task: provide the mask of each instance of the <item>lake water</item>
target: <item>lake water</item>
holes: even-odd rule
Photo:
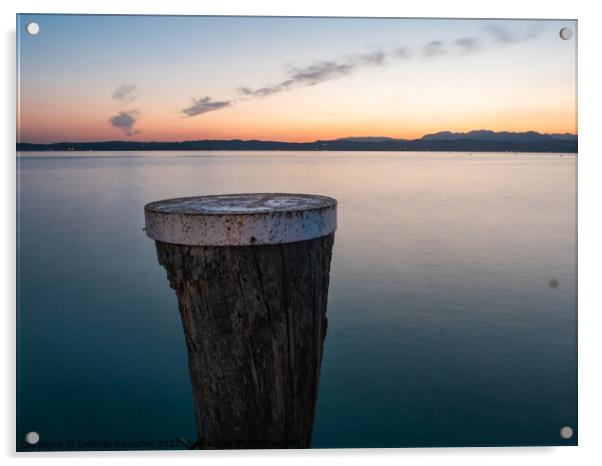
[[[302,192],[333,196],[339,203],[328,310],[328,325],[313,441],[314,447],[359,447],[577,444],[576,155],[548,154],[276,152],[26,153],[18,160],[19,189],[18,290],[18,449],[26,432],[38,431],[43,448],[180,448],[175,437],[196,438],[183,334],[175,297],[157,260],[153,241],[144,235],[143,205],[148,202],[171,197],[238,192]],[[568,424],[576,435],[564,441],[558,431]]]

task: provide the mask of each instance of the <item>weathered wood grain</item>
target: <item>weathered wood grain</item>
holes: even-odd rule
[[[310,446],[327,321],[326,315],[330,265],[334,233],[311,240],[275,245],[218,247],[212,246],[190,246],[156,242],[159,263],[165,267],[171,287],[176,291],[185,334],[197,427],[199,449],[253,448],[306,448]]]

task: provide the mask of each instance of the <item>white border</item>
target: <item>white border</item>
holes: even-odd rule
[[[420,0],[409,2],[395,2],[383,0],[355,1],[294,0],[289,1],[245,0],[200,1],[182,0],[87,0],[81,1],[5,0],[0,3],[3,39],[3,110],[1,114],[4,149],[2,156],[2,201],[4,224],[2,230],[0,296],[5,298],[2,346],[2,373],[4,382],[0,382],[4,417],[0,425],[2,452],[11,464],[18,456],[26,464],[42,456],[53,463],[61,464],[66,461],[101,464],[116,458],[132,460],[134,464],[164,462],[169,458],[193,462],[239,462],[244,461],[245,465],[300,464],[309,460],[324,464],[335,462],[358,464],[374,461],[384,464],[506,465],[523,463],[552,465],[595,464],[601,462],[602,438],[602,380],[600,368],[602,307],[598,280],[601,255],[602,224],[600,217],[602,194],[602,158],[600,118],[602,72],[599,58],[601,21],[594,1],[547,1],[507,0],[496,2],[460,0],[450,1]],[[15,16],[16,12],[33,13],[203,14],[348,16],[549,18],[579,19],[579,355],[579,447],[545,448],[519,448],[356,450],[205,452],[48,453],[31,455],[14,453],[15,307],[15,79]]]

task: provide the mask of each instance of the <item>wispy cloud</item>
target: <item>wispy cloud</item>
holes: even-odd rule
[[[427,43],[424,47],[424,56],[429,58],[434,57],[442,56],[447,54],[447,50],[444,46],[444,42],[440,40],[434,40]]]
[[[319,61],[305,67],[290,67],[285,79],[276,83],[257,88],[242,86],[236,90],[240,98],[224,101],[216,101],[207,96],[201,99],[193,99],[193,105],[182,110],[185,115],[190,117],[232,106],[238,101],[256,98],[265,98],[283,92],[289,91],[296,88],[313,86],[317,84],[347,76],[353,73],[356,69],[361,67],[378,66],[384,63],[387,57],[386,53],[382,51],[373,51],[356,55],[340,60],[329,60]],[[402,58],[403,54],[396,50],[395,58]]]
[[[477,51],[479,47],[479,42],[477,38],[471,37],[465,37],[455,40],[454,44],[459,47],[462,53],[471,53]]]
[[[530,24],[528,29],[517,32],[512,32],[500,24],[491,24],[484,27],[484,30],[488,32],[493,38],[497,42],[504,44],[514,44],[526,41],[538,37],[541,29],[540,23],[533,22],[535,23]]]
[[[387,55],[381,51],[375,51],[366,53],[355,55],[342,60],[330,60],[320,61],[305,67],[292,67],[289,72],[287,79],[275,84],[256,89],[252,89],[248,87],[242,87],[237,90],[244,96],[265,97],[280,92],[286,91],[298,87],[309,87],[324,82],[340,78],[351,74],[358,68],[362,67],[377,66],[384,63]]]
[[[277,83],[254,89],[249,87],[244,86],[238,88],[238,92],[244,99],[251,98],[264,98],[282,92],[288,91],[294,88],[301,87],[309,87],[327,81],[343,77],[352,73],[357,64],[349,62],[327,61],[322,61],[303,68],[296,67],[292,67],[288,74],[287,79]]]
[[[386,53],[382,51],[374,51],[372,52],[364,53],[357,56],[352,60],[358,65],[363,66],[379,65],[384,64],[387,57]]]
[[[208,97],[197,99],[193,99],[192,105],[182,110],[184,114],[190,117],[206,113],[228,107],[232,105],[232,101],[215,101]]]
[[[127,136],[131,136],[140,132],[136,130],[135,131],[133,127],[137,120],[135,117],[139,112],[136,110],[132,110],[128,111],[124,111],[120,112],[116,115],[112,116],[109,120],[112,126],[119,129]]]
[[[278,84],[255,89],[248,87],[243,86],[238,88],[238,93],[245,97],[250,98],[254,97],[258,98],[262,98],[266,97],[288,90],[292,85],[293,81],[285,81],[282,83]]]
[[[411,53],[409,49],[405,47],[401,46],[402,47],[397,47],[393,49],[391,53],[394,58],[401,59],[405,59],[410,57]]]
[[[298,84],[296,85],[310,86],[351,74],[356,65],[352,63],[339,63],[335,61],[323,61],[304,68],[295,68],[290,78],[291,85]]]
[[[384,65],[390,61],[399,60],[406,60],[414,55],[411,50],[404,46],[398,46],[385,50],[378,50],[352,55],[342,58],[318,61],[304,67],[291,66],[281,81],[259,87],[241,86],[236,89],[237,97],[227,100],[215,100],[209,96],[198,99],[193,99],[193,105],[180,110],[185,116],[191,117],[233,106],[239,102],[255,99],[266,98],[283,92],[287,92],[299,88],[312,86],[351,75],[360,69]],[[474,37],[468,36],[449,41],[439,40],[432,40],[424,44],[417,54],[429,60],[444,56],[454,51],[465,54],[484,50],[487,46],[487,42],[482,34]],[[491,24],[483,28],[497,43],[516,43],[536,37],[539,33],[539,26],[534,23],[528,30],[517,32],[511,32],[499,24]]]
[[[127,84],[119,86],[113,91],[112,96],[113,99],[125,104],[133,101],[138,97],[134,93],[137,87],[135,84]]]

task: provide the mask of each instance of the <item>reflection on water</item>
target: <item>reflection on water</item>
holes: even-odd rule
[[[336,235],[328,313],[329,319],[313,443],[315,447],[545,444],[576,443],[559,437],[561,426],[576,426],[576,157],[556,154],[364,153],[241,152],[243,153],[124,153],[130,157],[90,157],[85,154],[29,153],[20,158],[19,257],[18,436],[35,429],[43,441],[95,441],[155,441],[155,446],[170,448],[178,435],[192,440],[195,430],[184,342],[174,295],[156,261],[154,245],[143,233],[143,205],[150,201],[179,196],[260,191],[316,193],[338,198],[339,226]]]

